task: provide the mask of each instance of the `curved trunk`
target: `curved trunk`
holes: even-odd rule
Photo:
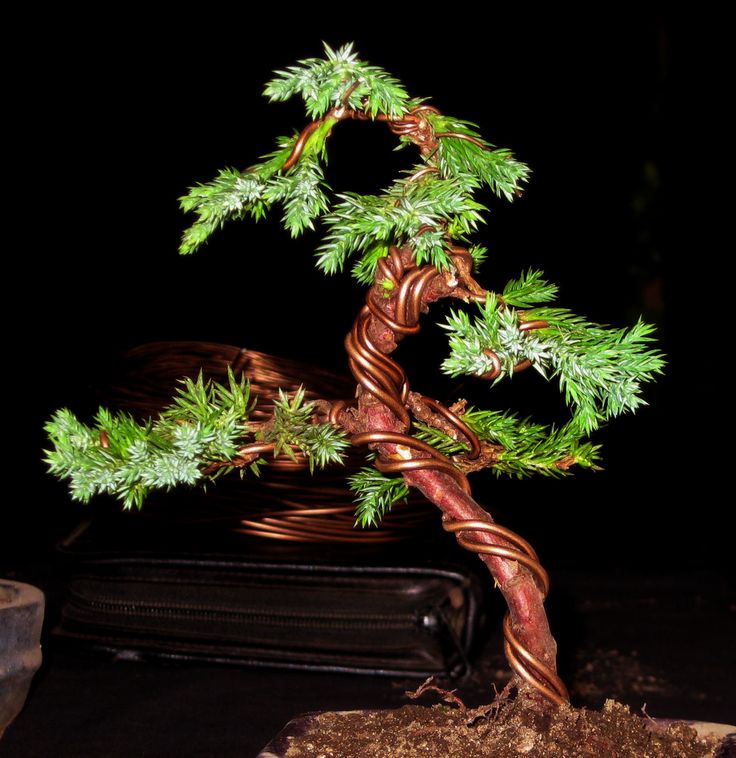
[[[409,249],[395,250],[379,270],[376,285],[368,292],[368,302],[359,315],[346,341],[352,371],[359,385],[357,409],[342,410],[338,417],[339,423],[356,435],[355,441],[373,444],[379,454],[378,467],[402,473],[407,484],[418,489],[442,511],[444,528],[457,533],[461,545],[479,553],[505,598],[510,612],[504,626],[507,656],[515,675],[515,683],[521,690],[551,702],[560,703],[568,699],[566,690],[556,674],[556,644],[550,630],[543,603],[546,592],[546,574],[537,561],[534,552],[521,538],[495,525],[488,512],[472,498],[464,475],[452,470],[441,455],[436,458],[406,435],[410,423],[406,406],[408,387],[402,368],[388,357],[404,334],[417,332],[419,313],[426,311],[430,302],[456,294],[460,284],[452,273],[439,274],[433,267],[415,268]],[[389,298],[379,280],[389,275],[396,286]]]

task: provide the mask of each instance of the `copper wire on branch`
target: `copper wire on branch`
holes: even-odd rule
[[[371,120],[382,121],[387,123],[392,133],[398,136],[409,136],[419,147],[423,154],[433,152],[437,145],[436,136],[431,128],[421,114],[428,112],[439,114],[437,109],[428,105],[417,106],[401,117],[393,118],[385,114],[379,113],[372,117],[368,112],[347,108],[346,101],[353,90],[349,90],[343,98],[343,104],[330,110],[323,118],[310,122],[300,133],[289,155],[282,166],[281,171],[288,171],[298,162],[312,134],[321,126],[330,119],[337,121],[348,119],[364,121]],[[443,136],[459,136],[452,133]],[[469,139],[461,134],[463,138]]]
[[[413,259],[405,263],[399,250],[393,246],[388,256],[379,261],[376,282],[387,278],[396,290],[391,306],[377,301],[373,288],[367,295],[366,304],[360,312],[346,341],[350,367],[361,388],[389,409],[404,427],[405,432],[376,430],[354,434],[351,439],[355,445],[367,444],[381,447],[375,465],[380,472],[405,474],[427,469],[448,475],[465,493],[470,494],[470,486],[466,476],[452,461],[432,447],[407,434],[411,421],[407,405],[409,386],[404,370],[383,352],[373,336],[383,327],[389,336],[384,345],[385,350],[393,349],[393,340],[419,331],[419,319],[434,281],[443,275],[432,265],[417,267]],[[512,531],[496,524],[487,515],[487,520],[453,520],[443,516],[443,527],[454,534],[462,547],[483,556],[491,556],[515,562],[531,572],[543,597],[548,593],[549,578],[529,543]],[[514,673],[555,705],[569,701],[569,695],[559,676],[528,649],[514,632],[511,616],[508,612],[503,623],[505,655]],[[442,417],[469,446],[468,458],[477,457],[482,449],[478,437],[456,415],[437,401],[418,396],[420,401]],[[457,267],[468,269],[469,252],[456,246],[450,249]],[[493,363],[495,369],[484,377],[493,379],[501,373],[501,359],[490,349],[486,353]],[[530,321],[521,325],[524,331],[547,327],[546,321]],[[522,370],[530,365],[526,360],[514,366],[514,371]],[[477,537],[479,533],[492,536],[492,544]]]
[[[192,518],[201,523],[221,523],[235,532],[272,540],[297,543],[383,544],[415,538],[418,531],[431,527],[434,521],[433,513],[425,499],[416,492],[390,512],[377,529],[356,530],[354,497],[346,485],[346,476],[359,470],[365,461],[363,452],[357,448],[348,449],[344,466],[309,473],[309,462],[301,452],[293,450],[293,458],[284,453],[273,458],[273,443],[255,443],[241,446],[236,462],[245,465],[261,456],[268,464],[268,475],[257,478],[222,477],[208,490],[202,511]],[[351,379],[305,363],[239,347],[207,342],[158,342],[134,348],[125,357],[124,370],[115,385],[106,392],[105,402],[144,418],[157,416],[168,403],[177,384],[183,377],[196,378],[199,373],[218,382],[226,382],[228,366],[237,377],[246,375],[256,404],[249,416],[251,422],[264,423],[271,418],[279,389],[292,393],[304,384],[307,398],[321,408],[320,397],[348,397],[354,393],[355,385]],[[338,416],[348,405],[348,401],[338,400],[325,404],[328,416],[323,420],[336,424]],[[234,462],[221,462],[208,473],[225,469]],[[189,495],[191,506],[196,505],[196,494]]]

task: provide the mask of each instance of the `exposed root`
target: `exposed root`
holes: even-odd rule
[[[434,677],[430,676],[414,691],[406,691],[406,695],[411,699],[417,699],[427,692],[437,692],[441,697],[442,701],[460,708],[464,712],[468,710],[463,701],[455,694],[457,690],[446,690],[434,684]]]

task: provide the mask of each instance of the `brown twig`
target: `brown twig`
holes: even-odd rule
[[[252,463],[264,454],[274,451],[275,443],[266,443],[254,442],[239,448],[235,457],[226,461],[216,461],[207,466],[202,472],[204,476],[210,476],[220,469],[225,468],[242,468]]]
[[[480,720],[489,718],[493,719],[496,718],[501,709],[509,700],[511,692],[513,688],[513,683],[509,680],[499,694],[494,682],[493,687],[495,695],[493,702],[486,706],[475,710],[471,718],[466,721],[466,726],[472,726]]]
[[[465,712],[467,708],[463,701],[456,695],[457,690],[446,690],[434,684],[434,677],[430,676],[414,691],[406,691],[405,695],[411,699],[417,699],[428,692],[435,692],[440,695],[442,700],[447,703],[457,706],[461,711]]]

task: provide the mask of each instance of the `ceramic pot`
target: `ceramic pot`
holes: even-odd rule
[[[40,640],[44,609],[44,594],[37,588],[27,584],[0,579],[0,738],[6,728],[19,713],[26,699],[33,676],[41,664],[41,653]]]

